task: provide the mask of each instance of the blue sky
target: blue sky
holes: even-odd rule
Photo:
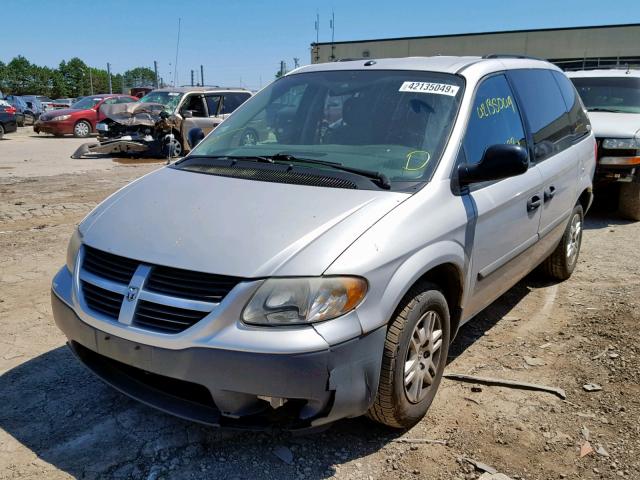
[[[329,17],[334,9],[336,18],[336,40],[427,35],[521,29],[628,23],[640,23],[638,0],[616,0],[605,4],[600,0],[551,0],[509,1],[489,0],[415,1],[365,0],[325,2],[300,0],[243,1],[173,0],[101,0],[1,0],[0,59],[6,62],[19,53],[37,64],[56,66],[61,60],[77,56],[93,66],[105,68],[106,62],[110,62],[114,71],[121,72],[135,66],[153,66],[153,60],[158,60],[161,75],[168,80],[174,64],[178,17],[182,19],[178,66],[179,84],[190,83],[190,69],[198,70],[200,64],[204,64],[206,84],[241,85],[256,88],[272,80],[282,59],[292,66],[294,56],[304,65],[310,61],[309,44],[315,40],[314,24],[316,12],[320,13],[320,41],[330,41]]]

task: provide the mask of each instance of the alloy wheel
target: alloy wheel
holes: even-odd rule
[[[440,316],[435,310],[429,310],[420,318],[413,331],[404,365],[404,390],[408,400],[412,403],[418,403],[425,398],[436,377],[442,343],[442,321]]]

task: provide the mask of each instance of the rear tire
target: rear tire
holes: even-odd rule
[[[412,288],[402,300],[388,328],[384,348],[379,386],[375,400],[367,413],[368,417],[390,427],[404,429],[412,427],[424,417],[434,398],[446,364],[450,338],[450,318],[448,305],[444,296],[435,284],[423,283]]]
[[[74,126],[73,133],[75,137],[80,138],[84,138],[88,137],[91,133],[91,125],[86,120],[82,120],[77,122]]]
[[[622,216],[630,220],[636,221],[640,221],[640,183],[620,183],[619,206],[619,210]]]
[[[3,125],[0,124],[0,140],[2,140],[5,132]]]
[[[584,219],[583,209],[580,205],[576,205],[573,210],[561,241],[551,255],[545,259],[541,266],[542,271],[548,276],[553,279],[562,281],[568,279],[572,274],[577,264],[581,243],[583,229]]]

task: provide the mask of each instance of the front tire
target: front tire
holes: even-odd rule
[[[367,414],[372,419],[387,426],[404,429],[412,427],[424,417],[434,398],[446,365],[450,339],[450,317],[448,304],[444,296],[437,286],[429,283],[423,283],[412,288],[407,294],[396,311],[395,316],[388,328],[385,343],[378,391],[375,399]]]
[[[75,137],[80,138],[84,138],[88,137],[91,133],[91,125],[86,120],[82,120],[77,122],[74,126],[73,133]]]
[[[630,220],[636,221],[640,221],[640,183],[620,183],[619,206],[619,210],[622,216]]]
[[[578,204],[573,210],[561,241],[552,253],[541,265],[543,272],[549,277],[553,279],[562,281],[568,279],[572,274],[577,264],[580,249],[583,230],[584,218],[583,208]]]

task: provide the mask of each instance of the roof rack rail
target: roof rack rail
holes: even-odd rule
[[[537,57],[521,54],[488,54],[481,57],[484,59],[526,59],[546,61],[548,60]]]

